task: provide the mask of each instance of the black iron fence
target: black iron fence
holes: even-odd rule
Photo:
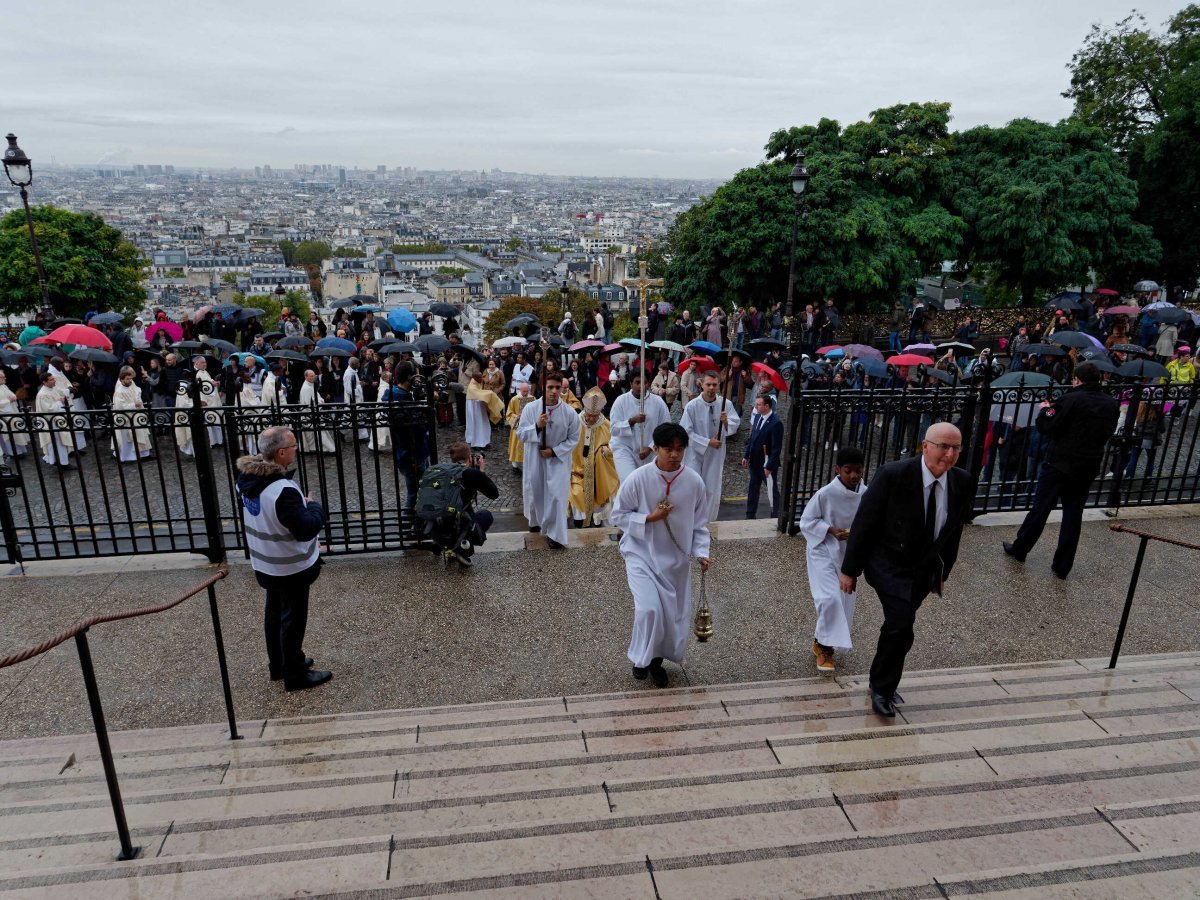
[[[1070,388],[1060,385],[992,384],[990,379],[976,383],[951,385],[939,381],[928,387],[906,381],[902,387],[812,386],[800,380],[794,384],[785,445],[780,530],[794,533],[808,498],[832,478],[837,448],[850,444],[860,447],[866,456],[866,475],[884,463],[918,453],[925,430],[934,422],[950,422],[961,428],[964,447],[958,464],[977,477],[976,513],[1030,508],[1047,441],[1033,426],[1042,402],[1054,399]],[[1200,449],[1197,445],[1197,406],[1200,384],[1111,383],[1102,388],[1121,402],[1121,414],[1116,431],[1106,445],[1101,473],[1089,491],[1088,506],[1106,508],[1195,502],[1200,496]]]
[[[296,481],[324,503],[328,517],[321,545],[331,554],[417,547],[415,523],[404,507],[407,487],[394,455],[397,444],[422,445],[435,461],[433,406],[419,398],[362,403],[222,407],[212,381],[181,385],[176,406],[168,408],[37,411],[0,415],[0,536],[0,562],[184,551],[202,553],[217,562],[229,551],[245,551],[240,505],[236,490],[237,458],[257,451],[257,437],[267,426],[286,425],[296,433],[301,449],[297,457]]]

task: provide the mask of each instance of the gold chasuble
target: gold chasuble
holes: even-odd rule
[[[610,443],[611,439],[610,423],[601,413],[606,400],[602,392],[594,388],[585,394],[582,404],[584,410],[580,418],[580,439],[572,454],[572,470],[570,494],[570,503],[575,520],[586,523],[590,516],[597,524],[607,520],[619,487],[619,483]]]
[[[511,464],[515,467],[522,465],[524,458],[524,445],[518,436],[517,427],[522,413],[526,405],[534,400],[533,394],[522,395],[517,393],[510,400],[507,408],[506,421],[510,429],[508,444],[508,457]]]
[[[492,424],[499,423],[504,414],[504,403],[495,392],[485,389],[472,379],[467,386],[466,397],[467,401],[481,401],[486,403],[488,409],[489,419]]]

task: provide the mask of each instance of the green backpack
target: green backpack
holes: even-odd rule
[[[445,518],[456,518],[466,510],[462,490],[462,475],[466,467],[456,463],[445,463],[431,466],[423,472],[419,485],[416,504],[416,514],[421,520],[434,521]]]

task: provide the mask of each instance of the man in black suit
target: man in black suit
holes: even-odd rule
[[[783,441],[783,423],[774,412],[773,399],[766,395],[759,395],[755,400],[750,434],[741,463],[742,467],[748,469],[749,479],[745,519],[755,519],[763,480],[770,480],[771,517],[777,517],[780,493],[778,478],[780,454]]]
[[[840,576],[841,589],[848,594],[856,590],[858,576],[864,574],[883,605],[884,620],[870,674],[871,705],[878,715],[895,717],[894,702],[903,702],[896,693],[906,656],[914,640],[915,614],[930,591],[940,594],[956,560],[963,526],[972,512],[975,481],[965,469],[954,468],[962,449],[961,432],[948,422],[931,425],[922,444],[922,457],[889,463],[874,473],[852,524]]]

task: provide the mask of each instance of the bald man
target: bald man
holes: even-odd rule
[[[975,493],[975,481],[967,470],[955,467],[962,453],[962,436],[957,428],[949,423],[937,423],[927,429],[920,457],[889,463],[874,473],[852,524],[840,575],[841,589],[847,593],[855,592],[859,575],[863,575],[879,597],[885,615],[870,673],[870,691],[873,710],[888,719],[895,716],[895,702],[903,702],[896,693],[903,671],[905,658],[914,641],[915,614],[930,591],[940,594],[956,560],[962,529],[971,514]]]

